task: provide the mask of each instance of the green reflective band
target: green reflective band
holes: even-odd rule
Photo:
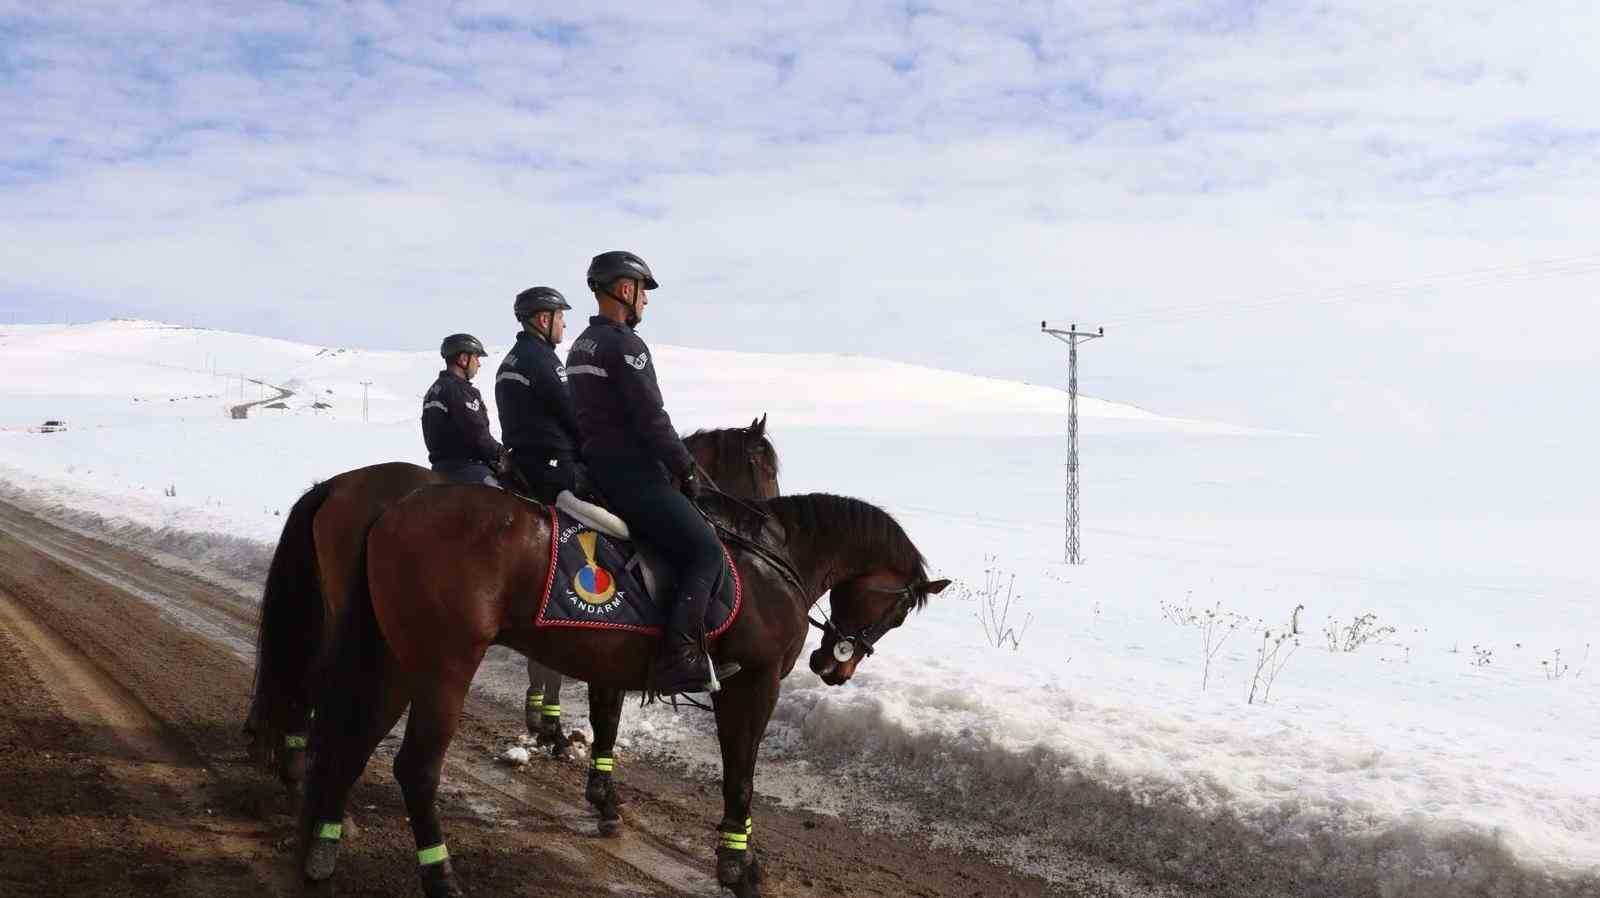
[[[750,835],[743,833],[727,833],[725,832],[720,834],[720,843],[722,847],[743,851],[748,849]]]
[[[291,749],[304,749],[307,745],[307,737],[303,735],[286,735],[284,738],[284,747]]]
[[[428,866],[444,862],[449,856],[445,844],[440,844],[417,851],[418,862],[420,866]]]
[[[549,717],[560,718],[562,713],[559,705],[555,706],[547,705],[543,707],[542,716]]]
[[[753,832],[753,818],[747,817],[745,824],[745,831],[747,835]]]
[[[592,759],[592,766],[594,770],[601,772],[614,772],[615,761],[612,757],[597,756]]]
[[[537,709],[543,706],[543,699],[544,697],[542,692],[532,692],[527,694],[526,702],[528,707]]]
[[[324,822],[318,826],[315,834],[317,838],[337,841],[341,839],[342,833],[342,823],[328,823]]]

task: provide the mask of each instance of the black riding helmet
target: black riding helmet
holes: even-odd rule
[[[630,278],[641,281],[644,289],[653,290],[658,289],[658,284],[646,262],[633,252],[617,250],[602,253],[593,257],[587,272],[587,282],[590,289],[596,291],[604,290],[610,283],[619,278]]]
[[[518,321],[526,321],[539,312],[550,311],[564,311],[572,308],[559,291],[549,287],[537,286],[523,291],[516,296],[514,304],[514,314]]]
[[[470,334],[458,333],[446,337],[441,343],[440,354],[446,361],[451,360],[460,353],[467,353],[481,357],[489,355],[479,340]]]

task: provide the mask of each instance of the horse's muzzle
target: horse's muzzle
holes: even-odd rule
[[[810,655],[809,664],[811,670],[821,678],[826,685],[835,686],[840,685],[849,680],[853,672],[854,666],[854,659],[850,662],[841,664],[830,651],[819,648]]]

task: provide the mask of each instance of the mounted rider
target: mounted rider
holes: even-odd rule
[[[522,327],[496,374],[495,393],[503,440],[511,452],[511,463],[528,485],[532,498],[550,505],[564,489],[578,495],[587,492],[587,475],[579,459],[579,436],[578,421],[565,367],[555,351],[565,333],[564,312],[572,307],[555,288],[536,286],[517,294],[512,311]]]
[[[651,675],[655,691],[661,694],[707,691],[712,675],[705,643],[704,619],[712,591],[726,561],[716,535],[694,504],[702,488],[693,457],[684,445],[665,410],[650,349],[635,331],[649,302],[647,292],[659,286],[645,261],[629,251],[610,251],[593,257],[586,278],[600,309],[568,353],[567,366],[582,441],[581,453],[612,508],[626,520],[635,535],[658,550],[676,570],[678,594],[668,613],[668,626]],[[718,679],[738,670],[731,666],[717,668]]]
[[[480,341],[469,333],[448,335],[441,343],[440,354],[447,364],[423,397],[421,425],[432,469],[457,482],[500,486],[495,475],[504,462],[505,450],[491,433],[488,413],[480,393],[470,382],[479,370],[481,358],[487,355]]]

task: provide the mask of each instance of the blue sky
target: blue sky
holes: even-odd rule
[[[1107,324],[1112,337],[1089,350],[1085,389],[1174,412],[1298,426],[1330,418],[1443,433],[1469,426],[1488,399],[1556,390],[1555,409],[1576,399],[1596,356],[1589,334],[1600,324],[1600,103],[1600,9],[1587,2],[1101,2],[1069,3],[247,4],[0,4],[0,316],[14,321],[137,315],[330,343],[422,348],[457,329],[504,341],[512,295],[533,283],[556,285],[583,307],[582,269],[594,251],[626,246],[649,258],[663,283],[646,326],[650,339],[723,348],[857,352],[1046,383],[1061,380],[1058,347],[1036,334],[1039,319]]]

